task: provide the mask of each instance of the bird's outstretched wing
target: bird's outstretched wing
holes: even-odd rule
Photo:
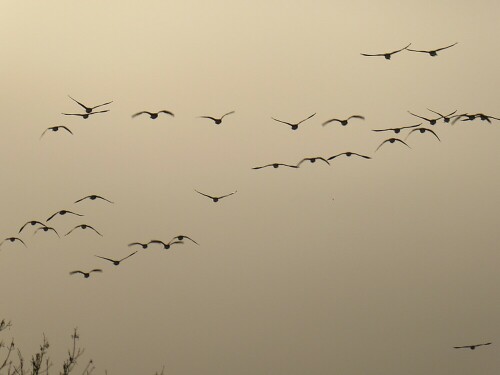
[[[111,102],[108,102],[95,106],[90,109],[94,110],[93,109],[101,107],[105,105],[113,103],[113,101],[109,101]]]
[[[134,118],[142,114],[149,114],[151,116],[153,113],[146,111],[143,111],[136,113],[132,115],[132,118]]]
[[[67,96],[86,110],[92,110],[92,108],[86,106],[80,102],[73,98],[69,95]],[[109,104],[108,102],[107,104]]]
[[[96,257],[109,261],[113,263],[115,262],[115,260],[108,258],[97,255],[95,255]]]
[[[138,252],[136,251],[132,253],[125,257],[119,260],[121,261],[118,262],[121,262],[126,259],[132,256]]]
[[[195,190],[196,192],[204,196],[208,197],[212,199],[217,198],[215,197],[211,196],[196,190],[195,188]]]
[[[365,120],[365,117],[360,115],[353,115],[349,117],[348,116],[348,120],[353,118]]]
[[[281,123],[286,124],[290,126],[293,126],[297,124],[294,124],[280,120],[273,117],[270,117],[274,120]]]
[[[167,110],[162,110],[157,113],[163,113],[173,116],[171,117],[175,117],[173,113]]]
[[[434,50],[435,52],[440,51],[445,49],[450,48],[456,45],[457,44],[459,43],[457,42],[455,43],[454,43],[445,47],[437,48],[439,49]]]
[[[198,245],[200,244],[188,236],[184,235],[179,235],[174,237],[173,238],[172,240],[176,239],[181,241],[185,238],[189,239],[189,240]]]
[[[339,122],[339,124],[342,120],[334,118],[330,119],[326,121],[323,124],[322,122],[322,126],[324,126],[332,122]]]
[[[233,191],[235,192],[232,192],[228,194],[221,196],[220,196],[216,198],[221,199],[232,195],[236,193],[238,191]]]
[[[78,270],[73,271],[69,272],[70,275],[78,274],[79,273],[85,275],[85,272]]]
[[[296,125],[300,125],[300,124],[316,115],[316,113],[315,113],[311,115],[297,123]]]
[[[214,121],[215,121],[219,120],[215,118],[210,116],[199,116],[199,118],[203,118],[210,119]]]
[[[231,111],[227,113],[222,116],[221,119],[222,120],[225,116],[235,113],[235,111]]]

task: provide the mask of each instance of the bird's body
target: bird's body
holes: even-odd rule
[[[134,118],[142,114],[147,114],[149,115],[151,119],[157,119],[160,113],[164,113],[174,117],[174,114],[171,112],[167,110],[160,110],[162,111],[155,112],[143,111],[136,113],[133,116],[132,114],[132,118]]]
[[[235,113],[235,111],[231,111],[218,118],[217,118],[209,116],[198,116],[201,118],[211,119],[217,125],[221,124],[224,117],[231,114]]]
[[[113,263],[113,265],[117,266],[124,260],[132,256],[138,252],[136,251],[119,260],[116,260],[104,257],[97,255],[95,255],[96,257],[109,261]]]
[[[214,196],[209,195],[196,190],[195,190],[196,192],[213,200],[213,202],[217,202],[221,199],[227,197],[236,193],[238,191],[235,191],[225,195],[216,197]]]
[[[433,50],[416,50],[407,48],[407,50],[413,52],[426,53],[430,55],[431,56],[437,56],[437,52],[442,50],[450,48],[459,43],[457,41],[456,43],[449,45],[445,47],[440,48]]]
[[[321,125],[324,126],[332,122],[339,122],[342,126],[346,126],[347,125],[349,120],[354,118],[356,119],[360,119],[364,120],[365,118],[364,116],[358,115],[353,115],[345,119],[339,119],[333,118],[326,121]]]
[[[66,236],[73,232],[75,229],[80,228],[86,230],[84,229],[88,229],[87,228],[92,230],[99,235],[102,236],[102,234],[96,230],[96,229],[89,225],[85,224],[81,224],[81,225],[76,226],[67,233],[64,235]]]
[[[84,216],[84,215],[76,213],[71,211],[65,210],[60,210],[49,217],[46,221],[49,221],[57,215],[59,214],[59,215],[63,216],[67,214],[70,214],[78,216]]]
[[[40,139],[44,136],[46,132],[50,130],[54,132],[56,132],[60,130],[58,129],[63,129],[70,133],[72,135],[73,135],[72,131],[68,128],[65,126],[53,126],[48,128],[41,134]]]
[[[88,107],[75,99],[68,95],[68,97],[74,101],[78,104],[83,108],[85,109],[86,113],[92,113],[95,108],[98,108],[108,104],[110,104],[114,101],[107,102],[93,107]]]
[[[111,201],[101,196],[97,195],[90,195],[85,197],[84,197],[74,202],[75,203],[81,202],[82,201],[86,199],[94,200],[99,199],[106,201],[113,204],[114,202]]]
[[[397,138],[391,138],[384,140],[377,148],[375,151],[376,152],[383,145],[388,142],[392,144],[396,142],[397,142],[401,143],[405,145],[409,148],[411,148],[408,144],[401,140]]]
[[[260,169],[268,167],[279,168],[277,167],[282,166],[292,168],[297,168],[299,167],[295,165],[291,165],[280,163],[273,163],[265,165],[261,166],[251,168],[253,169]]]
[[[89,278],[91,273],[96,272],[102,272],[102,269],[94,269],[87,272],[86,272],[79,270],[72,271],[68,274],[72,275],[80,273],[81,274],[85,277],[83,278]]]
[[[400,52],[407,49],[411,44],[411,43],[406,46],[406,47],[390,52],[375,54],[371,54],[361,53],[361,55],[366,56],[372,57],[375,56],[383,56],[385,59],[390,60],[392,55]]]
[[[87,113],[82,114],[68,113],[62,113],[63,115],[72,116],[78,116],[83,118],[84,119],[88,119],[89,117],[90,116],[95,114],[109,112],[109,110],[101,110],[103,111],[99,111]]]
[[[315,113],[297,123],[291,123],[287,122],[271,117],[272,119],[276,121],[290,126],[292,130],[297,130],[299,125],[305,121],[313,117],[316,113]]]

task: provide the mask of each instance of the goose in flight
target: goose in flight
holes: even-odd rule
[[[438,120],[442,118],[442,116],[439,117],[435,119],[429,119],[415,114],[409,111],[407,112],[414,116],[424,120],[428,122],[429,122],[430,125],[435,125],[437,121]]]
[[[399,142],[405,145],[409,148],[411,148],[408,144],[401,140],[397,138],[391,138],[387,139],[380,144],[375,151],[376,152],[383,145],[388,142],[392,144],[396,142]]]
[[[17,237],[7,237],[9,238],[5,238],[1,243],[0,241],[0,248],[1,246],[4,242],[8,241],[12,243],[16,241],[18,241],[22,243],[25,247],[27,247],[23,240]]]
[[[235,113],[235,111],[232,111],[225,114],[221,117],[220,118],[216,118],[209,116],[199,116],[199,118],[203,118],[210,119],[217,125],[221,124],[222,123],[222,119],[226,116]]]
[[[213,202],[217,202],[221,199],[227,197],[236,193],[238,191],[235,191],[225,195],[216,197],[212,196],[209,195],[196,190],[195,188],[195,190],[196,192],[213,200]]]
[[[178,244],[183,244],[184,242],[179,240],[175,240],[175,237],[174,239],[168,242],[169,243],[164,243],[163,241],[159,240],[152,240],[148,242],[148,245],[153,243],[154,244],[159,244],[163,245],[164,249],[166,249],[166,250],[170,249],[171,245]]]
[[[378,132],[392,131],[397,134],[400,133],[401,130],[405,129],[414,128],[419,126],[423,124],[421,123],[419,123],[419,124],[407,126],[395,128],[377,129],[371,131]]]
[[[32,220],[27,222],[20,228],[18,233],[21,233],[24,228],[28,225],[34,226],[38,224],[38,225],[45,226],[45,224],[39,221],[35,220]]]
[[[70,129],[65,126],[52,126],[54,127],[50,127],[45,130],[44,130],[39,139],[41,139],[47,131],[52,130],[50,131],[56,132],[60,129],[63,129],[70,133],[72,136],[73,134],[73,133]]]
[[[349,120],[353,118],[360,119],[364,120],[365,118],[364,116],[358,115],[353,115],[345,119],[339,119],[333,118],[324,122],[322,125],[323,126],[324,126],[332,122],[339,122],[342,126],[346,126],[347,125]]]
[[[458,349],[467,348],[473,350],[477,347],[482,346],[486,346],[492,344],[492,342],[487,342],[489,343],[476,344],[472,345],[458,346],[452,348]]]
[[[85,119],[90,118],[88,117],[95,114],[109,112],[109,110],[101,110],[103,111],[99,111],[88,113],[82,114],[66,113],[62,113],[63,115],[72,116],[79,116]]]
[[[411,44],[411,43],[406,46],[406,47],[399,49],[395,51],[383,53],[375,54],[371,54],[361,53],[361,55],[366,56],[383,56],[386,58],[384,59],[390,60],[392,55],[396,53],[400,52],[407,49]]]
[[[315,163],[317,161],[315,160],[320,160],[325,162],[325,163],[329,165],[331,164],[327,160],[322,157],[306,157],[308,158],[304,158],[295,166],[299,167],[303,162],[308,161],[311,163]]]
[[[86,278],[89,278],[90,274],[94,272],[102,272],[102,269],[93,269],[88,272],[84,272],[80,270],[76,270],[69,273],[71,275],[77,274],[79,273],[83,275],[85,279]]]
[[[422,128],[417,128],[410,131],[406,137],[405,140],[410,136],[413,132],[418,131],[422,134],[427,132],[431,133],[440,141],[441,141],[440,139],[435,132],[430,129],[425,128],[421,127]]]
[[[272,119],[276,121],[290,126],[292,130],[297,130],[299,125],[305,121],[313,117],[316,113],[315,113],[297,123],[291,123],[287,122],[271,117]]]
[[[160,113],[164,113],[169,115],[173,117],[175,117],[173,113],[167,110],[160,110],[162,111],[155,112],[143,111],[136,113],[133,116],[132,114],[132,118],[134,118],[142,114],[147,114],[149,115],[151,119],[156,119],[159,115]]]
[[[75,229],[79,228],[83,229],[87,229],[87,228],[91,229],[96,233],[101,236],[103,235],[96,230],[96,229],[89,225],[85,224],[81,224],[81,225],[76,226],[67,233],[64,235],[66,236],[73,232]]]
[[[63,216],[69,213],[70,214],[78,216],[84,216],[84,215],[72,212],[72,211],[65,210],[61,210],[59,211],[58,211],[49,217],[46,221],[49,221],[57,215],[59,214],[59,215]]]
[[[491,119],[498,120],[500,120],[500,118],[497,118],[493,116],[486,115],[481,113],[476,113],[478,114],[468,114],[466,119],[462,119],[461,121],[471,121],[475,119],[475,118],[479,118],[483,121],[488,121],[486,122],[491,123]]]
[[[407,48],[408,51],[414,52],[427,53],[431,56],[437,56],[437,52],[454,46],[459,43],[457,41],[456,43],[449,45],[445,47],[440,48],[433,50],[416,50]]]
[[[440,116],[442,116],[441,117],[445,123],[449,123],[451,119],[451,118],[456,117],[451,115],[453,115],[458,111],[456,110],[446,115],[444,115],[436,111],[432,110],[428,108],[427,108],[429,111],[434,113]],[[453,117],[450,117],[451,116]]]
[[[90,113],[96,108],[98,108],[108,104],[110,104],[114,101],[107,102],[103,104],[98,105],[93,107],[88,107],[83,104],[75,99],[68,95],[68,97],[78,104],[83,108],[85,109],[86,113]]]
[[[108,258],[97,255],[94,255],[97,257],[111,262],[116,266],[118,266],[121,262],[137,253],[137,250],[129,255],[119,260],[115,260]]]
[[[297,168],[299,167],[295,165],[291,165],[280,163],[273,163],[265,165],[261,166],[251,168],[253,169],[260,169],[268,167],[279,168],[277,167],[282,166],[292,168]]]
[[[172,240],[176,239],[180,241],[184,241],[182,240],[187,239],[198,245],[200,244],[194,240],[186,235],[179,235],[174,237],[173,238]]]
[[[53,231],[60,239],[60,236],[58,232],[52,227],[50,227],[45,225],[41,227],[40,227],[35,230],[34,235],[39,231],[42,230],[45,232],[48,232],[49,230]]]
[[[367,159],[371,159],[371,157],[364,155],[353,152],[344,152],[336,155],[334,155],[328,158],[327,160],[332,160],[340,156],[344,155],[348,157],[350,157],[353,155],[355,155],[359,157]]]
[[[82,201],[86,199],[94,200],[99,199],[106,201],[112,204],[115,203],[101,196],[97,195],[90,195],[85,197],[84,197],[74,202],[75,203],[81,202]]]
[[[138,245],[142,247],[144,249],[148,248],[148,244],[146,243],[135,242],[128,244],[129,247],[133,246]]]

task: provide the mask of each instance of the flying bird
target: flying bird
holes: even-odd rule
[[[392,131],[397,134],[400,133],[401,130],[405,129],[414,128],[419,126],[423,123],[419,123],[419,124],[407,126],[395,128],[377,129],[371,131],[378,132]]]
[[[96,233],[101,236],[103,235],[96,230],[96,229],[89,225],[85,224],[81,224],[81,225],[76,226],[67,233],[64,235],[66,236],[68,235],[76,229],[79,228],[83,229],[87,229],[87,228],[91,229]]]
[[[317,159],[325,162],[326,164],[330,165],[330,164],[327,160],[322,157],[306,157],[308,158],[303,158],[297,165],[297,167],[301,167],[300,166],[303,162],[308,161],[311,163],[315,163]]]
[[[143,111],[136,113],[133,116],[132,114],[132,118],[134,118],[142,114],[147,114],[149,115],[151,119],[156,119],[160,113],[164,113],[174,117],[174,114],[171,112],[167,110],[160,110],[162,111],[155,112]]]
[[[38,225],[45,226],[45,224],[39,221],[33,220],[27,222],[20,228],[18,233],[22,233],[20,232],[28,225],[34,226],[38,224]]]
[[[387,139],[380,144],[375,151],[375,152],[384,144],[388,142],[392,144],[396,142],[399,142],[405,145],[409,148],[411,148],[408,144],[401,140],[397,138],[391,138]]]
[[[115,260],[108,258],[97,255],[94,255],[97,257],[102,259],[107,260],[111,262],[116,266],[117,266],[124,260],[128,258],[137,253],[137,250],[129,255],[119,260]]]
[[[78,270],[73,271],[68,274],[73,275],[78,273],[82,274],[85,278],[89,278],[90,274],[94,272],[102,272],[102,269],[94,269],[87,272],[85,272]]]
[[[347,125],[349,120],[353,118],[360,119],[364,120],[366,118],[360,115],[353,115],[345,119],[338,119],[334,118],[326,121],[321,125],[324,126],[332,122],[339,122],[342,126],[346,126]]]
[[[176,239],[180,241],[184,241],[182,240],[187,239],[198,245],[200,244],[193,239],[185,235],[179,235],[172,238],[174,239],[172,240]]]
[[[271,117],[274,120],[278,122],[286,124],[290,126],[292,130],[297,130],[299,125],[305,121],[313,117],[316,113],[315,113],[297,123],[291,123],[287,122]]]
[[[422,134],[427,132],[431,133],[440,141],[441,141],[440,139],[435,132],[430,129],[425,128],[421,127],[422,128],[417,128],[410,131],[406,137],[405,140],[410,136],[413,132],[418,131]]]
[[[367,159],[371,159],[371,157],[364,155],[353,152],[345,152],[334,155],[328,158],[327,160],[332,160],[336,158],[337,157],[344,155],[348,157],[350,157],[353,155]]]
[[[428,122],[429,122],[430,125],[435,125],[437,121],[438,120],[442,118],[443,117],[441,117],[434,119],[429,119],[415,114],[409,111],[407,112],[414,116],[424,120]]]
[[[12,243],[16,241],[18,241],[22,243],[25,247],[27,247],[23,240],[17,237],[7,237],[9,238],[5,238],[1,243],[0,241],[0,247],[4,242],[9,241]]]
[[[211,198],[214,201],[212,202],[217,202],[221,199],[227,197],[236,193],[238,191],[235,191],[225,195],[216,197],[208,195],[204,193],[200,192],[195,189],[196,192],[204,196]]]
[[[63,216],[69,213],[77,216],[84,216],[84,215],[72,212],[73,211],[64,210],[60,210],[49,217],[46,221],[49,221],[57,215],[59,214],[59,215]]]
[[[384,59],[390,60],[392,55],[396,53],[400,52],[407,49],[411,44],[411,43],[405,47],[395,51],[383,53],[377,54],[371,54],[361,53],[361,55],[366,56],[383,56],[386,58]]]
[[[464,121],[471,121],[475,119],[475,118],[479,118],[483,121],[487,121],[487,122],[491,123],[491,119],[498,120],[500,120],[500,118],[497,118],[493,116],[489,116],[481,113],[476,113],[478,114],[467,115],[468,118],[461,120]]]
[[[52,227],[50,227],[45,225],[41,227],[40,227],[35,230],[34,235],[39,231],[42,230],[45,232],[48,232],[49,230],[53,231],[60,239],[60,236],[58,232]]]
[[[209,116],[199,116],[200,118],[204,118],[213,120],[217,125],[221,124],[223,118],[228,115],[235,113],[235,111],[232,111],[225,114],[221,117],[220,118],[216,118]]]
[[[295,165],[291,165],[280,163],[273,163],[265,165],[261,166],[251,168],[253,169],[260,169],[268,167],[279,168],[277,167],[282,166],[292,168],[297,168],[299,167]]]
[[[84,197],[74,202],[75,203],[81,202],[82,201],[86,199],[94,200],[98,199],[97,198],[108,202],[113,204],[114,202],[111,201],[101,196],[97,195],[91,195]]]
[[[462,346],[452,347],[456,349],[468,348],[472,350],[473,350],[477,347],[482,346],[486,346],[492,344],[492,342],[488,342],[488,343],[477,344],[471,345]]]
[[[148,245],[147,243],[134,242],[127,245],[129,246],[129,247],[137,245],[141,246],[144,250],[145,249],[149,246]]]
[[[50,131],[56,132],[60,129],[63,129],[70,133],[72,135],[73,135],[72,131],[68,128],[65,126],[52,126],[54,127],[50,127],[45,130],[44,130],[39,139],[41,139],[47,131],[52,130]]]
[[[445,123],[449,123],[451,119],[451,118],[456,117],[451,115],[453,115],[458,111],[456,110],[446,115],[444,115],[436,111],[432,110],[428,108],[427,108],[429,111],[434,113],[440,116],[442,116],[441,117]]]
[[[440,48],[433,50],[416,50],[407,48],[408,51],[415,52],[427,53],[431,56],[437,56],[437,52],[454,46],[459,43],[457,42],[455,43],[445,47]]]
[[[78,104],[85,109],[86,113],[92,113],[92,111],[96,108],[98,108],[108,104],[110,104],[114,101],[107,102],[93,107],[88,107],[83,104],[75,99],[68,95],[68,97],[74,101]]]
[[[99,111],[88,113],[82,114],[66,113],[62,113],[63,115],[72,116],[79,116],[83,118],[83,119],[87,119],[90,116],[95,114],[109,112],[109,110],[101,110],[103,111]]]
[[[164,243],[163,241],[159,240],[152,240],[148,242],[148,246],[150,244],[159,244],[163,245],[164,249],[168,249],[172,246],[171,245],[177,244],[181,244],[185,243],[183,241],[175,240],[175,237],[174,239],[168,242],[169,243]]]

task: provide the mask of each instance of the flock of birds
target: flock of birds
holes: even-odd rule
[[[427,117],[407,111],[411,115],[424,121],[429,125],[434,126],[441,120],[445,123],[455,124],[457,121],[470,122],[476,119],[490,123],[494,120],[500,120],[499,118],[481,113],[463,113],[457,114],[457,110],[447,114],[443,114],[431,109],[427,110],[432,113],[434,117]],[[373,152],[377,152],[384,145],[399,143],[407,148],[411,148],[406,141],[412,134],[430,134],[439,141],[441,140],[434,130],[423,126],[421,122],[417,124],[371,130],[377,133],[389,133],[400,134],[404,131],[408,131],[404,139],[393,137],[384,139]],[[341,156],[349,157],[354,156],[364,159],[371,159],[371,156],[351,151],[347,151],[326,157],[318,156],[306,157],[295,163],[274,162],[251,168],[257,170],[270,167],[275,168],[284,167],[297,169],[307,162],[312,163],[319,161],[330,166],[331,161]],[[183,244],[186,239],[195,244],[200,245],[195,240],[186,235],[176,235],[167,242],[155,239],[145,242],[132,242],[127,246],[145,249],[152,245],[161,245],[166,251],[175,245]],[[110,112],[109,108],[97,110],[114,102],[112,101],[93,106],[88,106],[70,96],[68,97],[84,109],[84,113],[61,113],[66,116],[77,116],[87,120],[92,115]],[[440,48],[432,50],[420,50],[410,49],[411,43],[402,48],[391,52],[372,54],[360,53],[364,56],[375,57],[383,57],[388,60],[395,54],[405,51],[420,53],[425,53],[431,56],[437,56],[437,52],[453,47],[456,43]],[[34,234],[40,231],[51,232],[60,237],[57,230],[38,220],[30,220],[19,228],[19,234],[23,232],[27,226],[37,227]],[[347,126],[351,120],[365,120],[364,116],[355,114],[345,118],[331,118],[323,122],[322,126],[338,123],[342,126]],[[162,110],[155,112],[144,110],[131,115],[132,119],[142,115],[148,115],[150,119],[155,120],[162,114],[174,117],[174,113],[168,110]],[[314,117],[315,113],[297,122],[290,122],[271,117],[274,121],[288,126],[295,131],[304,123]],[[58,216],[73,215],[79,217],[85,216],[69,210],[60,210],[49,216],[44,222],[49,222]],[[118,260],[98,255],[96,257],[111,263],[115,266],[135,255],[139,251],[135,251]],[[226,116],[234,114],[236,111],[230,111],[219,117],[207,116],[199,116],[199,118],[209,119],[216,125],[221,125]],[[234,195],[237,191],[217,196],[195,190],[195,192],[216,202],[224,198]],[[97,235],[102,236],[100,232],[90,225],[86,224],[80,224],[68,231],[65,236],[69,235],[78,229],[84,230],[89,229]],[[74,202],[78,203],[87,200],[93,201],[100,200],[113,205],[112,201],[99,195],[88,195]],[[81,274],[85,278],[89,278],[92,273],[104,272],[101,268],[95,268],[88,271],[77,270],[71,271],[69,275]],[[57,132],[62,129],[73,135],[72,131],[66,126],[59,125],[46,128],[41,135],[40,140],[48,131]],[[26,243],[20,237],[12,236],[4,239],[0,244],[0,248],[5,243],[19,242],[26,247]],[[490,342],[471,345],[455,346],[455,350],[466,348],[473,350],[478,347],[490,345]]]

